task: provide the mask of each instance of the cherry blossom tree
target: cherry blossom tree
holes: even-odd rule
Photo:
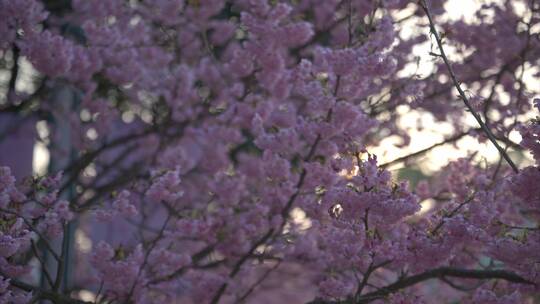
[[[446,0],[0,0],[0,303],[535,303],[539,301],[540,253],[540,0],[462,1],[480,3],[468,18],[451,18]],[[438,148],[455,146],[463,138],[476,143],[463,157],[434,154],[439,169],[424,174],[421,181],[398,174],[422,166],[426,154]],[[410,142],[418,130],[435,127],[442,139],[420,149]],[[33,151],[38,146],[50,154],[48,166],[43,172],[32,172]],[[403,151],[400,157],[382,162],[380,152],[387,138]],[[431,117],[431,127],[421,121],[409,127],[402,122],[406,112]],[[482,144],[498,154],[496,161],[486,157]]]

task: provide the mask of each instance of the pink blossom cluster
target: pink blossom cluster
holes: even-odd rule
[[[540,3],[520,0],[481,5],[472,21],[447,19],[446,0],[324,0],[271,1],[263,0],[76,0],[68,1],[0,0],[0,70],[9,80],[0,79],[0,114],[38,123],[36,143],[46,146],[51,159],[45,177],[26,172],[27,179],[15,180],[16,165],[0,163],[0,303],[27,303],[46,300],[56,303],[453,303],[532,303],[538,295],[540,282],[540,122],[529,115],[540,108],[539,90],[530,80],[538,82]],[[472,150],[463,158],[434,156],[441,169],[412,178],[400,174],[425,170],[422,155],[437,147],[455,144],[463,137],[495,145],[501,160],[493,162]],[[390,138],[405,151],[418,151],[410,145],[413,132],[433,127],[447,139],[430,147],[384,163],[376,153]],[[416,50],[427,43],[432,49],[421,56],[433,60],[433,68],[422,75]],[[420,120],[412,127],[403,124],[407,111],[430,117],[436,126],[428,126]],[[19,124],[0,130],[0,142],[11,139]],[[27,91],[22,83],[29,62],[34,76]],[[518,154],[535,162],[514,164]],[[521,143],[512,141],[513,130],[521,133]],[[444,50],[453,50],[449,61]]]

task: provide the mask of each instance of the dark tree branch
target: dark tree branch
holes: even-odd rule
[[[11,73],[9,82],[8,87],[8,98],[11,98],[16,92],[16,85],[19,72],[19,67],[18,63],[20,54],[20,50],[18,46],[14,43],[12,48],[13,64],[11,69]]]
[[[11,278],[9,283],[12,286],[27,292],[32,292],[37,298],[51,301],[52,303],[59,304],[91,304],[93,303],[76,299],[58,293],[45,290],[39,288],[18,280]]]
[[[419,274],[398,279],[395,283],[382,287],[377,290],[363,295],[355,302],[356,304],[373,302],[372,301],[386,297],[398,291],[415,285],[422,282],[432,279],[441,279],[449,277],[484,280],[499,279],[514,283],[531,285],[535,285],[535,284],[512,272],[503,270],[477,270],[446,267],[440,267]],[[315,299],[314,301],[309,302],[309,304],[343,304],[346,302],[340,301],[327,301],[319,299]]]
[[[417,284],[424,281],[435,278],[439,279],[449,277],[463,278],[484,280],[491,279],[501,279],[509,282],[522,284],[535,285],[531,282],[514,273],[503,270],[475,270],[445,267],[441,267],[401,279],[394,283],[375,291],[362,296],[357,303],[368,303],[376,299],[387,296],[397,291]]]

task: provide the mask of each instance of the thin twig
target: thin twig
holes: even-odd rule
[[[436,41],[440,52],[440,56],[443,60],[446,66],[451,78],[453,83],[465,105],[474,117],[488,138],[506,161],[512,168],[515,173],[519,172],[518,168],[506,152],[498,143],[494,135],[483,121],[479,114],[473,109],[468,98],[463,90],[459,81],[458,81],[450,62],[449,61],[444,50],[440,36],[437,30],[426,0],[419,0],[420,5],[426,14],[429,20],[430,30]]]
[[[246,300],[246,299],[256,288],[275,270],[280,266],[281,262],[282,261],[277,261],[277,263],[272,267],[267,270],[243,295],[239,298],[237,302],[241,303]]]
[[[466,199],[455,208],[449,213],[443,216],[443,217],[436,227],[430,232],[431,235],[435,235],[438,231],[444,224],[446,219],[450,218],[457,214],[458,211],[465,205],[469,203],[475,198],[476,192],[474,192]]]
[[[459,140],[470,133],[470,130],[465,132],[459,133],[440,142],[423,149],[415,152],[395,159],[385,163],[384,163],[378,166],[381,168],[385,168],[391,165],[405,161],[411,158],[417,157],[422,155],[437,147],[450,143],[455,142]]]
[[[14,215],[21,218],[26,225],[31,229],[31,231],[35,232],[38,236],[43,242],[43,243],[50,252],[55,259],[55,260],[59,261],[60,257],[59,256],[53,249],[49,242],[47,240],[31,222],[17,212],[9,210],[2,208],[0,208],[0,212],[4,212],[5,213]]]
[[[170,213],[159,231],[158,235],[153,239],[144,257],[143,263],[139,267],[137,275],[128,293],[128,295],[124,303],[129,303],[142,272],[148,261],[148,259],[151,253],[155,247],[157,243],[162,237],[169,221],[171,217]]]
[[[49,273],[46,267],[46,265],[42,258],[40,256],[34,240],[31,240],[31,248],[33,253],[38,260],[42,267],[42,270],[49,285],[52,286],[53,286],[53,282],[52,278]]]

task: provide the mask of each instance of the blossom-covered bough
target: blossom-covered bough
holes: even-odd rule
[[[534,303],[539,300],[540,268],[540,124],[539,112],[540,0],[485,0],[468,20],[449,18],[446,9],[451,0],[229,0],[0,0],[0,303],[354,303]],[[434,156],[441,169],[412,184],[387,170],[419,164],[431,150],[452,145],[465,138],[490,145],[500,158],[491,162],[475,148],[462,158]],[[413,129],[437,127],[445,137],[422,150],[410,145],[411,129],[400,119],[406,111],[432,117],[436,126],[415,125]],[[387,138],[401,139],[402,156],[381,164],[376,152]],[[45,147],[50,156],[48,168],[35,174],[31,170],[33,146]],[[427,72],[418,72],[424,64],[433,65]],[[417,55],[423,45],[431,49]]]

